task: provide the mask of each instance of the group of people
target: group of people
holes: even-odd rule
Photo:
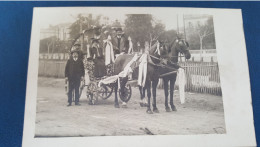
[[[91,39],[91,43],[88,43],[87,47],[86,56],[87,60],[93,62],[94,62],[94,75],[97,77],[101,77],[106,75],[106,66],[112,64],[115,60],[116,56],[123,53],[127,53],[129,54],[133,52],[133,45],[130,37],[126,38],[122,28],[118,27],[120,28],[115,28],[116,35],[112,38],[110,34],[107,35],[107,39],[104,39],[102,43],[99,36],[100,31],[96,31],[98,29],[93,29],[94,31],[95,31],[93,36]],[[85,75],[85,72],[83,60],[83,53],[80,48],[81,48],[81,44],[77,43],[75,43],[71,49],[70,53],[71,53],[70,59],[67,62],[65,68],[65,76],[67,79],[69,84],[68,87],[68,106],[71,106],[72,102],[72,98],[73,92],[74,90],[75,98],[75,105],[80,105],[79,102],[79,97],[80,97],[79,93],[80,83],[83,79]]]

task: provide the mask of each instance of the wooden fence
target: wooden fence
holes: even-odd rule
[[[39,64],[38,75],[40,76],[47,77],[64,78],[65,76],[65,70],[66,60],[49,60],[41,59],[39,60]]]
[[[185,87],[186,91],[196,92],[213,94],[218,95],[222,95],[221,88],[219,71],[218,64],[214,62],[183,62],[179,64],[185,69],[186,81]],[[178,85],[178,81],[176,81],[176,85]],[[178,86],[175,87],[178,88]]]
[[[215,62],[201,62],[187,61],[185,62],[181,62],[180,64],[185,70],[186,77],[185,86],[185,90],[189,92],[193,92],[206,93],[217,95],[222,95],[221,90],[219,71],[218,64]],[[66,60],[52,60],[40,59],[39,62],[39,76],[50,77],[60,78],[64,78],[64,72],[65,68]],[[158,87],[163,88],[162,86],[163,84],[161,79]],[[178,89],[178,79],[177,77],[175,89]]]

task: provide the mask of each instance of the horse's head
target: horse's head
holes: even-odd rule
[[[168,45],[167,41],[159,41],[161,54],[162,57],[168,55]]]
[[[190,59],[191,57],[191,55],[189,51],[189,44],[186,40],[182,39],[176,39],[173,43],[172,47],[176,47],[175,48],[177,51],[178,52],[182,53],[182,55],[183,53],[186,59]]]
[[[155,44],[151,47],[150,52],[152,54],[155,56],[159,57],[167,54],[167,44],[166,46],[165,41],[157,40]]]

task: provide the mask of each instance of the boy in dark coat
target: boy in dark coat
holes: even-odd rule
[[[68,78],[69,84],[68,101],[68,106],[71,106],[72,100],[72,91],[75,90],[75,105],[80,105],[79,102],[79,92],[80,82],[83,78],[85,74],[83,62],[79,57],[79,44],[75,44],[77,45],[74,45],[74,49],[71,52],[72,55],[70,59],[67,61],[65,69],[65,77]]]

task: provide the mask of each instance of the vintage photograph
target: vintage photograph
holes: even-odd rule
[[[38,27],[39,37],[39,45],[37,89],[35,126],[35,138],[56,137],[118,136],[149,135],[190,135],[213,134],[226,134],[226,129],[220,75],[217,55],[218,49],[214,26],[214,15],[206,12],[193,14],[191,10],[186,13],[158,13],[154,10],[147,13],[137,13],[129,11],[113,11],[113,8],[106,8],[111,11],[90,11],[84,8],[59,9],[48,12],[48,8],[41,8],[46,10]]]

